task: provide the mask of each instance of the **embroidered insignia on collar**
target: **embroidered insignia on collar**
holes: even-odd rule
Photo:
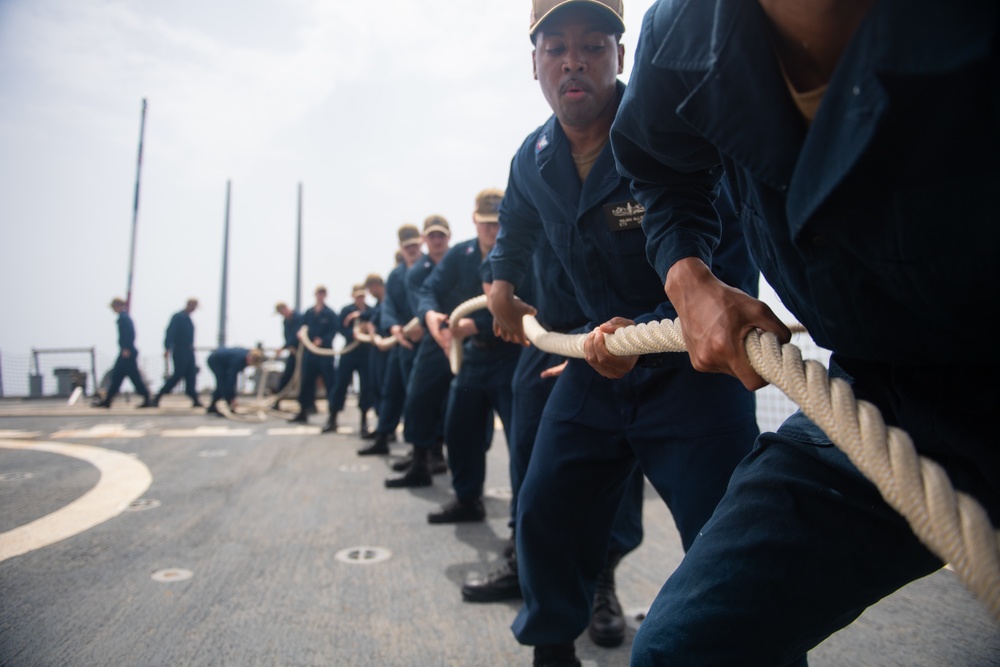
[[[472,254],[474,249],[472,246],[468,246],[465,250],[465,254],[468,255]]]
[[[543,134],[538,140],[536,144],[536,152],[540,151],[546,147],[549,143],[547,136],[547,134]]]

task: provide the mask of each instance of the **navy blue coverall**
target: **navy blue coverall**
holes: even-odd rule
[[[558,379],[541,377],[541,372],[565,362],[565,358],[531,345],[523,348],[512,380],[513,398],[512,423],[510,442],[510,473],[512,493],[510,526],[516,527],[518,496],[526,474],[544,409]],[[583,333],[587,320],[576,300],[575,289],[544,234],[539,236],[528,272],[518,293],[519,298],[535,307],[539,314],[536,318],[546,330],[561,333]],[[625,492],[613,527],[608,553],[620,557],[632,551],[641,543],[643,535],[641,509],[645,482],[640,468],[636,467],[630,489]],[[492,264],[489,268],[487,283],[492,281]]]
[[[168,325],[165,336],[164,348],[172,352],[173,372],[157,394],[161,396],[170,393],[183,378],[185,387],[185,393],[197,404],[199,403],[197,394],[196,381],[198,369],[196,365],[194,346],[194,326],[189,313],[183,310],[173,315]]]
[[[315,411],[316,379],[321,374],[327,391],[336,383],[335,357],[315,354],[306,349],[303,356],[300,388],[298,399],[301,414]],[[332,349],[334,337],[338,331],[338,323],[337,316],[332,309],[324,305],[319,311],[314,306],[303,313],[303,324],[308,327],[309,340],[322,339],[318,347]]]
[[[133,323],[128,313],[123,311],[119,314],[117,322],[120,352],[113,367],[105,402],[110,403],[119,391],[123,380],[127,377],[131,382],[137,394],[148,400],[150,396],[137,364],[138,356],[138,351],[135,346],[135,331]]]
[[[208,366],[215,376],[216,385],[211,398],[213,404],[219,400],[224,400],[231,405],[235,397],[237,380],[238,376],[247,366],[247,357],[250,353],[249,349],[236,347],[234,348],[219,348],[210,353],[207,360]]]
[[[858,26],[832,74],[814,119],[808,124],[792,100],[768,36],[773,29],[757,1],[657,2],[645,17],[629,89],[611,133],[615,154],[647,211],[648,254],[662,279],[677,260],[694,256],[710,261],[720,225],[703,204],[724,170],[737,198],[748,243],[766,279],[819,345],[833,351],[830,375],[852,378],[855,395],[877,405],[887,423],[907,430],[919,452],[943,465],[954,485],[979,500],[995,525],[1000,524],[1000,449],[996,443],[996,419],[1000,411],[1000,383],[970,378],[995,378],[1000,366],[998,347],[976,345],[974,359],[968,353],[967,315],[1000,310],[1000,229],[995,202],[1000,188],[1000,6],[995,2],[876,1]],[[658,596],[633,643],[633,665],[804,664],[806,652],[883,596],[941,566],[873,487],[817,427],[797,412],[774,433],[761,434],[752,455],[738,468],[716,513]]]
[[[279,381],[278,392],[285,388],[291,380],[295,370],[298,346],[300,345],[297,334],[302,325],[302,314],[291,310],[289,317],[283,319],[283,326],[284,348],[289,352],[285,359],[285,366]]]
[[[416,348],[407,386],[404,410],[404,439],[416,447],[429,448],[444,442],[444,418],[449,388],[452,378],[449,361],[447,357],[430,334],[426,332]],[[406,275],[407,297],[411,310],[423,321],[419,307],[420,290],[436,264],[425,254],[410,268]]]
[[[462,346],[463,362],[450,387],[445,416],[445,438],[453,488],[459,501],[467,504],[482,497],[486,473],[486,453],[493,437],[494,409],[501,420],[506,436],[511,427],[512,393],[511,383],[521,346],[505,342],[493,334],[493,318],[487,309],[481,309],[467,316],[475,322],[478,333],[465,339]],[[478,239],[474,238],[452,246],[424,283],[420,293],[419,312],[424,315],[431,310],[449,315],[458,305],[483,293],[480,269],[483,259]]]
[[[402,416],[406,397],[406,389],[416,350],[397,344],[389,349],[378,411],[377,433],[387,435],[396,431]],[[385,297],[381,307],[380,328],[385,336],[394,325],[405,326],[414,316],[408,301],[406,278],[408,269],[402,261],[389,274],[385,283]]]
[[[352,383],[354,373],[358,373],[360,386],[359,403],[359,409],[363,414],[371,405],[371,401],[369,381],[369,344],[361,344],[354,349],[339,356],[335,383],[328,387],[328,401],[330,413],[335,414],[343,410],[348,389]],[[354,342],[353,327],[355,323],[344,324],[346,317],[360,309],[352,302],[343,308],[337,320],[338,331],[345,340],[345,346]]]
[[[525,479],[518,498],[517,553],[524,604],[512,627],[519,642],[534,645],[570,643],[587,627],[598,574],[604,569],[614,518],[638,465],[670,508],[685,548],[689,548],[723,494],[733,469],[749,450],[757,433],[754,398],[735,378],[694,372],[686,355],[674,354],[645,359],[622,380],[603,378],[582,359],[570,360],[546,404]],[[645,238],[640,225],[642,211],[633,198],[627,181],[617,174],[610,144],[603,148],[584,183],[580,182],[567,139],[554,115],[527,138],[513,159],[507,190],[500,209],[501,230],[492,260],[494,278],[517,284],[527,272],[538,235],[544,233],[574,285],[577,301],[592,327],[619,316],[640,322],[675,317],[673,306],[664,299],[662,282],[644,257]],[[758,274],[751,262],[734,216],[727,211],[729,221],[714,269],[727,283],[756,295]],[[719,206],[727,206],[728,197],[719,197]]]
[[[389,357],[389,352],[381,350],[375,345],[367,345],[368,360],[367,381],[368,392],[362,392],[360,407],[366,411],[371,408],[375,409],[377,415],[381,399],[382,387]],[[376,334],[383,337],[389,334],[383,328],[381,323],[382,301],[377,301],[375,305],[371,307],[359,317],[361,322],[371,322]]]

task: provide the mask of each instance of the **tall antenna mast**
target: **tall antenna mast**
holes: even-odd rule
[[[301,262],[302,240],[302,185],[300,181],[298,185],[298,202],[297,225],[296,267],[295,286],[295,312],[301,312]]]
[[[126,296],[126,310],[130,310],[131,302],[135,257],[136,241],[137,219],[139,203],[140,183],[143,152],[143,146],[145,121],[147,106],[147,100],[143,97],[142,102],[140,132],[133,209],[129,267],[128,272]]]
[[[218,331],[218,347],[225,347],[226,343],[226,330],[228,287],[228,262],[229,242],[230,208],[231,181],[227,179],[223,250],[221,287],[220,310],[220,319]]]

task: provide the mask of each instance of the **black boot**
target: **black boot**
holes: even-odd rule
[[[367,411],[362,411],[361,414],[359,428],[359,434],[362,439],[366,439],[367,434],[372,433],[368,430],[367,415]]]
[[[293,417],[287,420],[288,423],[308,423],[308,419],[307,414],[305,410],[300,410],[300,412]]]
[[[336,432],[337,428],[337,413],[330,413],[329,417],[323,426],[320,432],[325,433]]]
[[[383,433],[377,433],[375,439],[369,446],[361,448],[357,452],[358,456],[379,455],[384,455],[389,453],[388,440],[387,435]]]
[[[403,475],[385,479],[385,487],[390,488],[419,487],[432,486],[432,478],[429,466],[429,462],[430,448],[414,447],[412,463]]]
[[[438,512],[428,513],[428,523],[435,524],[470,522],[482,522],[485,518],[485,511],[481,498],[475,498],[466,500],[456,499],[443,505]]]
[[[391,468],[397,472],[405,472],[411,466],[413,457],[413,447],[411,447],[409,452],[402,458],[392,463]]]
[[[443,444],[440,443],[431,448],[430,467],[432,474],[443,474],[449,471],[446,459],[443,452]]]
[[[483,579],[473,580],[464,584],[461,590],[463,600],[470,602],[491,602],[518,599],[522,597],[517,568],[516,559],[508,558],[500,567],[487,573]]]
[[[568,644],[540,645],[534,647],[534,652],[533,667],[581,667],[581,663],[576,657],[574,644]]]
[[[509,559],[514,557],[516,553],[516,537],[515,530],[512,526],[510,535],[505,543],[501,553],[504,557]]]
[[[157,407],[156,403],[152,399],[149,394],[144,396],[143,401],[138,407],[141,408],[152,408]]]
[[[599,646],[611,648],[622,644],[625,637],[625,623],[622,609],[615,590],[614,570],[621,558],[619,555],[609,556],[607,565],[598,576],[590,623],[588,627],[588,633],[592,641]]]
[[[91,407],[102,408],[111,408],[111,401],[107,398],[91,403]]]

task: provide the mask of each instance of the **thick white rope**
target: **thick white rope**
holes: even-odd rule
[[[321,356],[329,356],[333,357],[342,355],[352,351],[358,347],[362,342],[355,340],[338,350],[330,348],[322,348],[315,345],[308,337],[308,326],[303,325],[298,332],[298,338],[305,348],[312,353]]]
[[[909,436],[900,428],[886,426],[878,409],[868,402],[856,400],[850,385],[841,379],[830,379],[822,363],[802,360],[800,349],[791,343],[782,346],[774,334],[753,332],[744,341],[751,365],[761,377],[785,392],[877,488],[886,502],[905,518],[916,536],[942,561],[949,563],[965,586],[987,606],[1000,622],[1000,537],[981,505],[969,495],[955,490],[942,466],[918,454]],[[665,352],[687,352],[680,323],[678,319],[634,325],[620,329],[604,338],[608,350],[617,357]],[[531,315],[522,318],[526,337],[541,350],[568,357],[584,358],[583,347],[587,334],[561,334],[545,331]],[[462,316],[487,303],[484,296],[460,305]]]
[[[457,324],[459,320],[476,311],[487,307],[487,299],[486,295],[479,295],[468,300],[458,305],[449,316],[448,321],[451,325]],[[453,334],[449,350],[449,360],[452,374],[457,376],[463,360],[462,345],[464,339],[454,334],[455,329],[453,328]]]
[[[362,331],[356,322],[353,332],[354,339],[363,343],[374,344],[379,351],[387,351],[393,347],[398,343],[397,339],[393,336],[383,337],[377,334],[368,334]],[[414,316],[402,329],[403,333],[407,334],[419,325],[419,320]]]

